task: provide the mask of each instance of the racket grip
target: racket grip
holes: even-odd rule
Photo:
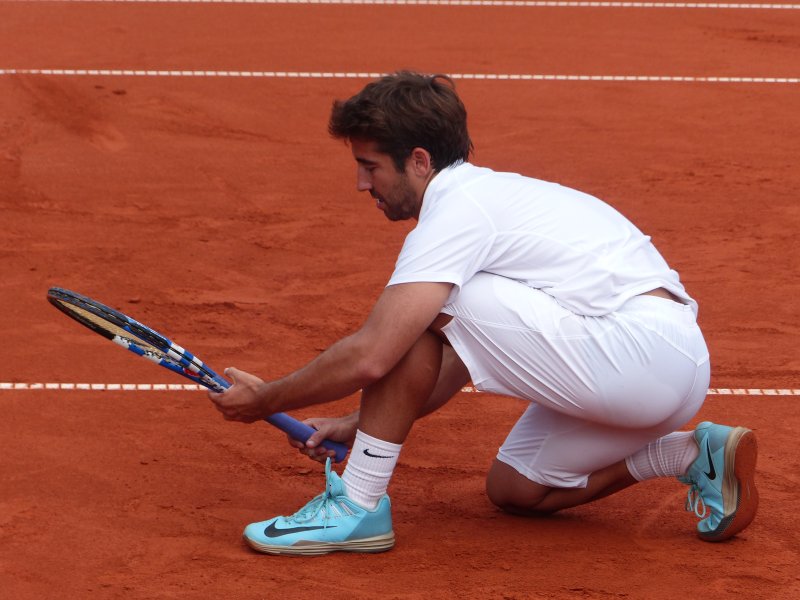
[[[267,422],[288,434],[289,436],[302,442],[306,442],[315,431],[315,429],[308,425],[299,421],[284,413],[277,413],[265,418]],[[337,463],[343,461],[348,452],[348,448],[344,444],[326,439],[320,444],[324,447],[335,452],[333,461]]]
[[[316,430],[312,427],[303,423],[284,413],[276,413],[264,419],[264,420],[283,431],[295,439],[305,443]],[[324,447],[335,452],[333,459],[334,462],[339,463],[345,458],[349,450],[344,444],[326,439],[320,444]],[[212,379],[220,388],[217,392],[227,389],[232,385],[225,379],[213,373]],[[201,380],[200,382],[207,387],[214,389],[213,385]]]

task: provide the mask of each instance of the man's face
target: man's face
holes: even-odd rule
[[[389,155],[378,151],[375,142],[352,139],[351,144],[352,153],[357,163],[357,190],[368,191],[376,201],[376,207],[383,211],[388,219],[395,221],[418,218],[422,202],[424,187],[420,190],[414,185],[415,181],[408,175],[409,167],[403,172],[398,172],[393,161]]]

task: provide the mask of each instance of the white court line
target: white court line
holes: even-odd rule
[[[193,391],[206,390],[203,386],[196,384],[174,384],[146,383],[142,384],[126,383],[58,383],[54,382],[42,383],[0,382],[0,391],[29,390],[108,391]]]
[[[32,390],[85,391],[201,391],[206,389],[198,384],[120,383],[34,383],[12,382],[0,382],[0,391]],[[734,396],[800,396],[800,389],[730,388],[710,388],[707,395]],[[473,386],[466,386],[460,390],[466,393],[480,393]]]
[[[227,71],[205,70],[143,70],[121,69],[0,69],[0,76],[17,75],[86,76],[135,77],[205,77],[305,79],[375,79],[386,74],[375,72],[308,72],[286,71]],[[714,76],[656,76],[634,75],[581,75],[527,74],[456,73],[448,75],[454,79],[467,80],[551,81],[630,82],[722,83],[775,84],[800,84],[800,77],[748,77]]]
[[[711,3],[679,2],[671,3],[665,2],[559,1],[513,0],[338,0],[50,0],[55,2],[108,3],[172,3],[195,4],[253,4],[334,5],[433,6],[510,7],[543,8],[623,8],[646,9],[716,9],[761,10],[800,10],[800,4]],[[5,0],[10,3],[37,2],[42,0]]]

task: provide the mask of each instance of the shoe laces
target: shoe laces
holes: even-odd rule
[[[688,491],[685,506],[685,511],[693,512],[698,518],[702,519],[707,515],[708,511],[705,502],[704,502],[700,488],[695,482],[692,482]]]
[[[301,523],[310,521],[316,518],[321,514],[323,518],[323,525],[327,527],[327,523],[330,513],[329,506],[333,504],[333,500],[327,490],[315,497],[293,515],[285,519],[288,521],[292,521]]]
[[[351,512],[343,508],[333,495],[327,483],[325,491],[315,497],[293,515],[285,518],[288,521],[303,523],[308,522],[322,515],[323,527],[327,527],[330,519]],[[326,482],[330,479],[331,463],[330,458],[326,462]]]

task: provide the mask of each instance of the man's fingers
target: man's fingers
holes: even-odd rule
[[[322,442],[325,438],[325,434],[322,431],[318,430],[312,434],[306,442],[306,447],[313,448],[317,448]]]
[[[236,385],[237,381],[240,371],[234,367],[229,367],[223,370],[223,374],[231,380],[233,385]],[[208,390],[207,395],[212,402],[216,403],[223,397],[227,390],[221,392],[217,392],[212,390]]]
[[[234,367],[227,367],[224,371],[224,375],[230,379],[231,379],[233,385],[237,384],[236,383],[239,378],[240,370]]]

